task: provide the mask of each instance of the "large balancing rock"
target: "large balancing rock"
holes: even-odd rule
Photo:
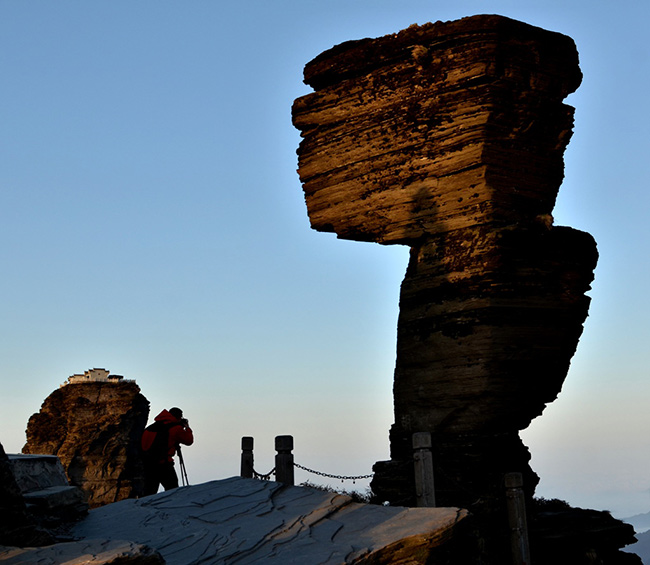
[[[576,49],[572,39],[499,16],[476,16],[452,22],[412,26],[397,34],[345,43],[323,53],[305,66],[305,81],[316,91],[294,101],[293,120],[303,138],[298,151],[300,176],[313,229],[335,232],[340,238],[402,244],[434,234],[486,223],[528,223],[538,216],[551,213],[563,175],[563,153],[572,133],[573,109],[561,101],[582,82]]]
[[[92,382],[65,385],[51,393],[43,403],[40,412],[31,416],[27,428],[27,441],[22,453],[57,455],[61,461],[71,485],[77,486],[85,490],[91,508],[125,499],[141,496],[143,488],[143,470],[139,444],[149,414],[149,403],[135,382],[121,382],[115,383]]]
[[[581,82],[577,51],[571,38],[499,16],[476,16],[457,21],[413,26],[394,35],[345,43],[323,53],[305,67],[305,82],[316,90],[293,103],[293,119],[303,138],[298,151],[300,175],[312,228],[336,233],[340,238],[411,246],[411,258],[401,291],[394,393],[395,423],[391,431],[391,462],[378,462],[372,487],[379,498],[401,504],[414,504],[411,435],[416,432],[432,433],[437,503],[471,508],[480,502],[492,508],[501,504],[505,472],[523,472],[529,497],[538,480],[528,465],[530,456],[518,435],[559,393],[580,336],[589,307],[588,291],[597,259],[595,241],[586,233],[553,225],[552,212],[564,172],[563,154],[572,134],[573,109],[562,102]]]

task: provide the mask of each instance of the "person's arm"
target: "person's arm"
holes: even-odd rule
[[[194,439],[192,430],[189,426],[189,422],[185,418],[180,426],[174,426],[171,430],[169,434],[173,436],[174,444],[181,444],[189,446],[193,444]]]

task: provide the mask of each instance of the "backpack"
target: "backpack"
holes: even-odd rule
[[[142,438],[142,451],[145,464],[158,464],[167,462],[169,451],[169,430],[173,427],[181,423],[173,423],[155,422],[147,427],[144,432]],[[145,441],[145,438],[149,439],[153,434],[153,441]],[[147,443],[148,447],[144,448]]]

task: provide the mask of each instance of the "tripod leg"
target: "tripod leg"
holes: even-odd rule
[[[189,486],[189,482],[187,477],[187,473],[185,467],[184,461],[181,450],[180,445],[179,445],[177,449],[177,455],[178,453],[181,474],[181,478],[183,486]]]

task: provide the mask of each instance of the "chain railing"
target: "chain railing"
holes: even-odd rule
[[[258,472],[254,469],[252,470],[253,474],[253,478],[254,478],[265,481],[269,481],[272,475],[275,475],[275,467],[268,472],[269,473],[263,474]]]
[[[336,475],[314,470],[306,467],[294,462],[294,466],[297,468],[310,473],[327,478],[335,479],[343,481],[350,480],[355,484],[357,480],[361,480],[371,478],[375,475],[374,474],[360,475],[353,476],[349,475]]]
[[[336,475],[315,470],[294,462],[293,457],[293,436],[276,436],[275,441],[276,455],[274,468],[266,474],[261,474],[253,468],[253,437],[242,437],[241,477],[259,479],[268,482],[273,474],[276,482],[294,485],[294,468],[322,477],[344,481],[349,480],[354,481],[372,478],[375,474],[357,475]],[[529,563],[529,552],[522,473],[507,473],[505,477],[506,496],[508,504],[508,515],[511,532],[511,546],[514,563]],[[431,451],[432,443],[430,432],[417,432],[412,436],[416,505],[420,507],[432,507],[436,506],[434,485],[433,464]]]
[[[275,459],[275,466],[272,470],[265,474],[259,473],[254,468],[253,457],[253,437],[242,437],[241,476],[245,478],[253,478],[268,481],[273,474],[277,482],[294,485],[294,468],[299,469],[312,474],[327,478],[343,481],[350,480],[354,483],[358,480],[373,478],[374,474],[356,475],[348,475],[332,474],[312,469],[294,462],[292,450],[293,450],[293,436],[277,436],[275,439],[275,446],[277,453]]]

